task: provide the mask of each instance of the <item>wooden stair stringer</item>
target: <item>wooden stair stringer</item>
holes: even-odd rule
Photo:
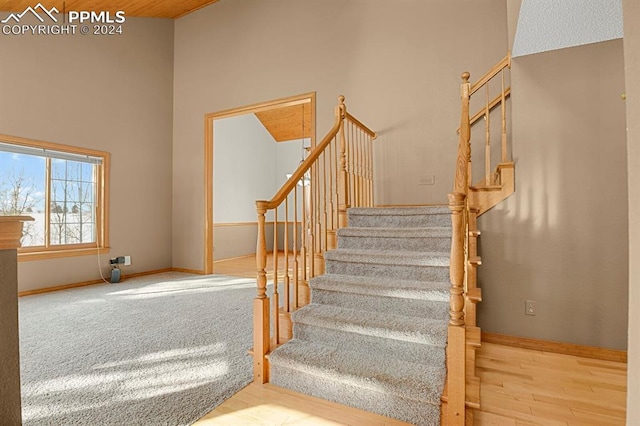
[[[469,205],[478,207],[478,216],[483,214],[513,194],[515,190],[515,166],[513,162],[505,162],[498,165],[496,170],[497,182],[488,184],[483,180],[477,185],[469,187]]]

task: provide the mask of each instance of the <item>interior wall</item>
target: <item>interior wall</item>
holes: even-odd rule
[[[171,197],[172,149],[173,21],[161,19],[127,18],[122,35],[16,36],[3,35],[0,39],[0,92],[3,100],[0,104],[0,133],[111,152],[110,235],[111,250],[98,259],[97,255],[19,262],[19,290],[24,291],[99,279],[98,262],[104,274],[109,274],[108,259],[112,256],[131,255],[132,265],[124,269],[125,274],[171,267],[172,211]]]
[[[512,62],[512,146],[516,169],[516,193],[480,218],[479,226],[482,231],[480,253],[487,260],[479,270],[479,283],[483,290],[483,303],[479,305],[479,323],[483,331],[624,350],[627,344],[628,261],[625,106],[620,97],[624,90],[623,45],[621,40],[612,41],[516,58]],[[537,302],[537,316],[525,316],[525,299]]]
[[[627,134],[627,164],[628,168],[629,224],[628,232],[629,238],[629,259],[635,260],[640,258],[640,119],[640,82],[637,77],[640,73],[640,27],[637,23],[637,18],[640,14],[640,3],[636,0],[623,0],[624,24],[624,48],[626,92]],[[627,424],[632,425],[640,422],[640,405],[636,403],[640,400],[640,264],[633,260],[629,265],[629,294],[628,349]]]
[[[204,114],[307,92],[317,92],[317,136],[319,141],[331,127],[338,95],[345,94],[348,110],[379,133],[375,146],[377,184],[375,194],[377,204],[445,203],[453,178],[460,104],[459,95],[460,74],[467,69],[477,78],[503,57],[507,49],[506,6],[504,0],[404,0],[401,8],[395,3],[382,0],[327,0],[319,2],[292,0],[236,0],[216,3],[177,20],[175,25],[174,144],[174,211],[173,260],[176,267],[203,269],[204,219],[202,146],[204,138],[202,122]],[[436,185],[418,185],[419,177],[435,175]]]
[[[253,113],[244,115],[214,120],[214,223],[257,222],[255,200],[262,199],[270,199],[278,189],[275,181],[276,171],[276,143],[273,138]]]
[[[214,120],[214,260],[222,260],[255,253],[257,237],[257,219],[255,205],[255,200],[269,200],[286,181],[286,174],[295,171],[301,160],[301,140],[277,142],[253,113]],[[279,220],[284,220],[284,209],[279,210]],[[266,216],[268,221],[273,221],[273,213]],[[293,205],[290,205],[290,214],[293,219]]]

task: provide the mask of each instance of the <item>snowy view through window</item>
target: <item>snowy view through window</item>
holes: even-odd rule
[[[36,221],[24,223],[23,247],[48,246],[89,243],[96,242],[96,214],[95,167],[92,163],[0,151],[0,215],[27,215],[33,217]]]

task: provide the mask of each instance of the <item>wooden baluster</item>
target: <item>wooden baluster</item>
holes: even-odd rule
[[[355,169],[356,177],[356,193],[354,201],[357,207],[362,207],[362,182],[361,145],[361,140],[362,132],[359,128],[354,126],[356,134],[354,143],[356,147],[355,159],[356,165]]]
[[[488,82],[485,87],[486,100],[485,109],[485,129],[486,133],[485,156],[485,185],[492,185],[490,163],[491,159],[490,140],[490,124],[489,91],[489,87]]]
[[[335,137],[328,147],[328,183],[329,203],[328,207],[329,213],[329,221],[328,225],[329,229],[328,234],[327,250],[335,249],[337,246],[336,225],[337,221],[335,217],[336,207],[336,203],[334,202],[335,196],[334,186],[335,172],[335,162],[334,145]]]
[[[373,196],[373,188],[374,178],[373,171],[374,173],[373,166],[373,138],[369,136],[369,203],[368,207],[374,207]]]
[[[315,205],[316,207],[315,198],[316,187],[315,182],[315,165],[311,167],[311,171],[309,191],[310,211],[309,242],[307,249],[309,273],[309,279],[315,276],[314,259],[314,255],[316,250],[315,231]]]
[[[294,213],[293,236],[293,260],[294,264],[293,271],[294,275],[293,294],[293,308],[294,310],[298,308],[298,290],[300,275],[301,272],[299,263],[298,254],[299,237],[298,234],[298,226],[300,226],[298,222],[298,183],[294,188]]]
[[[302,277],[302,281],[298,289],[300,293],[308,284],[310,277],[310,273],[308,259],[310,240],[310,198],[310,181],[306,176],[303,177],[302,200],[302,216],[301,243],[302,245],[300,253]],[[304,306],[303,295],[299,295],[299,306]]]
[[[335,202],[335,229],[339,228],[339,204],[340,182],[340,161],[339,150],[340,152],[339,143],[339,135],[337,135],[332,142],[334,150],[334,155],[335,173],[334,177],[335,181],[335,192],[334,196]]]
[[[274,208],[273,235],[273,285],[272,306],[272,310],[274,329],[273,345],[275,346],[280,343],[280,322],[278,280],[278,247],[277,243],[278,237],[278,225],[277,221],[278,217],[278,208]]]
[[[327,200],[327,191],[328,187],[327,182],[327,170],[326,157],[327,157],[323,152],[322,157],[322,180],[323,202],[323,224],[322,229],[324,244],[324,251],[328,250],[329,238],[328,217],[329,213],[328,210],[329,204]]]
[[[505,70],[503,67],[501,74],[501,89],[502,87],[501,96],[501,108],[502,128],[501,147],[502,153],[501,160],[503,163],[507,162],[507,135],[506,112],[505,81],[504,76]]]
[[[290,286],[289,263],[289,197],[285,198],[285,212],[284,235],[284,289],[285,293],[284,300],[284,308],[285,312],[291,312],[290,303]]]
[[[256,201],[258,220],[258,237],[256,251],[257,279],[257,295],[253,303],[253,325],[254,329],[253,344],[253,360],[254,382],[262,384],[268,382],[268,363],[266,356],[270,349],[270,318],[269,299],[266,294],[267,281],[266,272],[267,255],[266,250],[266,222],[265,218],[267,201]]]
[[[345,136],[344,121],[346,114],[346,107],[344,103],[344,96],[340,96],[336,113],[340,114],[341,120],[339,132],[340,142],[340,159],[339,182],[339,199],[338,208],[339,212],[338,225],[339,228],[344,228],[348,226],[348,222],[347,211],[350,207],[349,200],[349,179],[346,168],[347,164],[346,152],[347,146]]]

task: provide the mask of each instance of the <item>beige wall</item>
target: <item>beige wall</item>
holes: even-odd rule
[[[637,261],[640,257],[640,119],[640,82],[637,78],[640,74],[640,28],[636,19],[640,14],[640,3],[636,0],[623,0],[624,22],[624,48],[625,62],[627,122],[627,154],[629,192],[629,258],[635,260],[629,263],[629,314],[628,355],[627,424],[631,425],[640,423],[640,405],[636,402],[640,401],[640,265]]]
[[[344,93],[350,112],[380,133],[376,146],[378,184],[375,201],[380,204],[445,202],[452,180],[459,112],[459,92],[460,74],[467,69],[477,78],[504,55],[507,49],[506,6],[504,0],[475,1],[471,0],[404,0],[401,8],[393,2],[379,0],[323,1],[277,0],[266,2],[258,0],[232,0],[218,3],[177,20],[175,28],[174,179],[173,266],[201,270],[204,262],[203,147],[203,115],[207,113],[313,91],[317,92],[317,135],[320,139],[330,128],[337,96]],[[418,177],[435,174],[436,186],[418,186]]]
[[[516,164],[516,194],[480,219],[482,257],[487,260],[478,271],[484,299],[479,308],[479,323],[484,331],[617,349],[627,349],[628,258],[627,249],[627,195],[625,105],[619,96],[624,90],[623,45],[621,40],[607,42],[516,58],[512,66],[512,126],[513,154]],[[536,300],[537,316],[524,316],[525,300]]]
[[[107,151],[111,153],[110,237],[111,252],[103,255],[99,265],[108,274],[108,257],[120,255],[131,255],[133,264],[125,269],[125,274],[171,267],[171,189],[173,49],[173,20],[129,18],[123,26],[124,34],[120,36],[0,36],[0,91],[3,100],[0,104],[0,133]],[[98,260],[94,255],[70,258],[23,262],[19,263],[20,291],[99,279]]]

